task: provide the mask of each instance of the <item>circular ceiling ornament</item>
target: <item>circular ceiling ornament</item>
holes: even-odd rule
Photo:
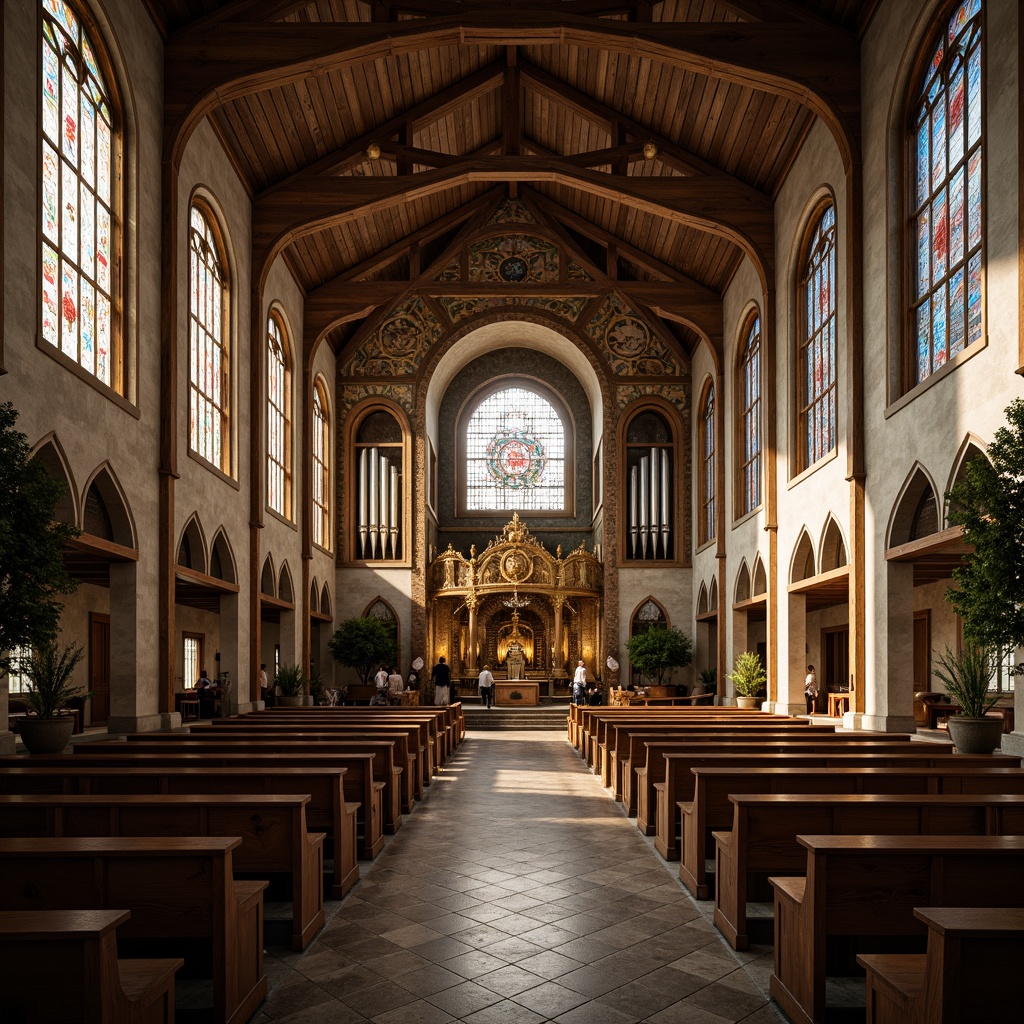
[[[518,283],[524,281],[529,274],[529,268],[526,260],[520,256],[511,256],[502,260],[498,268],[500,277],[505,281],[512,283]]]
[[[535,486],[546,465],[546,453],[539,438],[520,430],[506,430],[495,435],[488,443],[486,451],[486,464],[488,473],[499,486],[514,489],[523,489]]]

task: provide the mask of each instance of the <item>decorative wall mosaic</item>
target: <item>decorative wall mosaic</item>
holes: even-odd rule
[[[515,297],[449,297],[438,298],[454,324],[458,322],[489,310],[512,307],[539,309],[556,315],[572,323],[576,322],[589,300],[584,296],[515,298]]]
[[[653,333],[645,321],[615,294],[609,294],[598,311],[586,326],[587,333],[601,348],[613,372],[623,376],[677,376],[683,373],[681,365],[665,343]]]
[[[460,259],[457,257],[452,260],[436,275],[435,280],[441,282],[456,282],[461,280],[461,272]]]
[[[618,408],[623,409],[633,401],[653,396],[660,397],[675,404],[682,410],[689,407],[690,388],[687,384],[630,384],[628,385],[619,385],[616,390],[616,397]]]
[[[407,413],[412,414],[414,402],[414,389],[412,385],[402,384],[348,384],[340,386],[338,399],[339,411],[339,422],[344,420],[352,409],[364,399],[375,397],[385,397],[399,404]]]
[[[476,283],[484,282],[514,284],[528,282],[553,282],[559,279],[559,251],[557,246],[546,240],[530,235],[509,234],[489,238],[472,244],[469,248],[468,281]]]
[[[567,274],[568,280],[590,281],[594,278],[586,269],[570,257],[567,260]]]
[[[526,205],[521,200],[505,199],[497,208],[489,220],[489,224],[535,223],[536,219]]]
[[[420,297],[410,297],[392,309],[370,334],[362,342],[342,370],[342,376],[401,376],[415,373],[429,348],[441,338],[444,328],[436,316]]]

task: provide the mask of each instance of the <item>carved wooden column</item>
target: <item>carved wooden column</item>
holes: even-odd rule
[[[469,651],[468,663],[469,671],[474,674],[478,673],[477,662],[477,621],[478,599],[475,594],[470,594],[465,597],[468,611]]]

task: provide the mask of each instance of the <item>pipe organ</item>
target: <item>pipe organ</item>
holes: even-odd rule
[[[668,559],[672,557],[672,479],[670,450],[652,446],[647,452],[633,457],[629,475],[629,488],[628,557],[638,559]]]
[[[365,559],[398,559],[402,557],[402,515],[401,473],[396,463],[400,456],[399,451],[390,448],[364,447],[359,450],[357,504],[358,557]]]

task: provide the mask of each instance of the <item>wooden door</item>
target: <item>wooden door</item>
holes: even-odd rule
[[[108,719],[110,712],[110,615],[98,613],[90,613],[89,676],[88,688],[92,691],[91,724],[105,723]]]
[[[913,692],[931,692],[931,679],[930,656],[931,651],[930,636],[930,610],[915,612],[913,622]]]
[[[819,691],[823,682],[825,691],[836,691],[849,688],[849,631],[847,626],[823,630],[823,647],[824,659],[823,672],[819,674]]]

